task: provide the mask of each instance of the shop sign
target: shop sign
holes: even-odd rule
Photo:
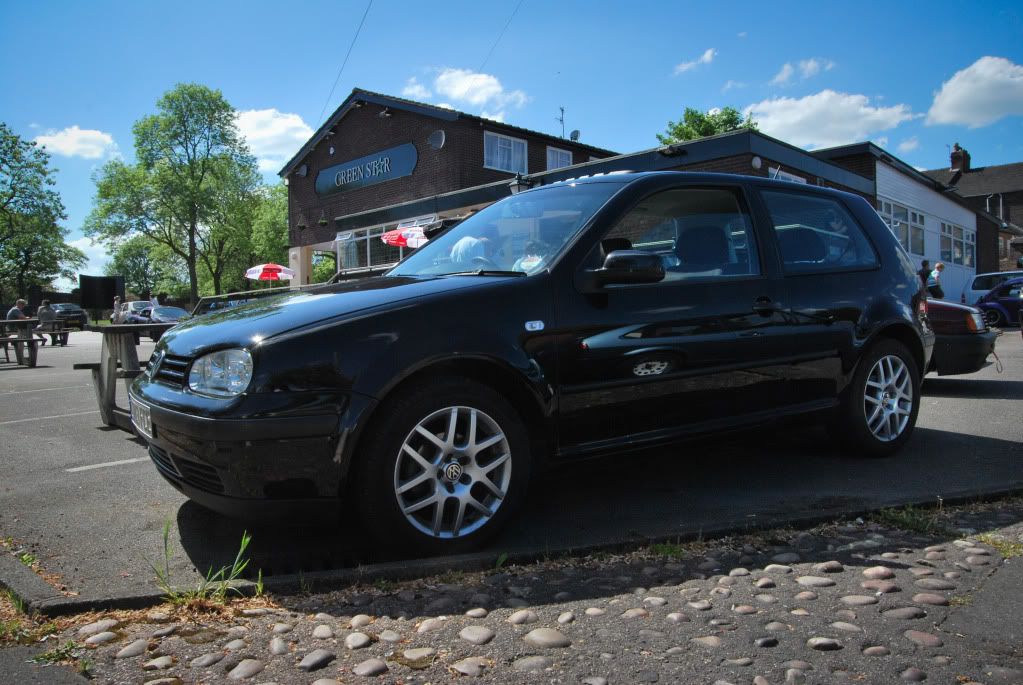
[[[315,188],[317,194],[322,195],[351,190],[411,175],[417,163],[417,152],[414,144],[408,143],[321,170],[316,177]]]

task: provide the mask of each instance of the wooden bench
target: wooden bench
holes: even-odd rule
[[[41,322],[39,326],[35,329],[35,333],[48,335],[51,339],[51,343],[54,347],[59,343],[62,347],[67,345],[70,332],[66,329],[64,320],[54,320]]]
[[[11,334],[5,334],[0,337],[0,344],[2,344],[7,361],[10,361],[8,346],[13,347],[17,363],[31,368],[37,366],[38,348],[43,341],[29,334],[27,337],[19,333]]]

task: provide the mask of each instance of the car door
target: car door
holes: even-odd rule
[[[838,395],[844,372],[856,355],[855,346],[857,326],[862,319],[864,306],[871,301],[879,286],[880,259],[854,213],[837,197],[778,187],[758,186],[758,197],[776,244],[783,276],[781,297],[787,305],[782,313],[786,319],[789,381],[786,388],[790,404],[806,406],[834,403]]]
[[[764,261],[743,185],[674,185],[643,196],[607,226],[592,233],[592,246],[577,266],[577,272],[600,265],[608,252],[632,248],[660,254],[666,274],[661,282],[638,285],[608,285],[598,292],[583,292],[570,280],[557,286],[558,329],[556,339],[558,353],[559,441],[564,454],[625,444],[640,444],[682,433],[710,429],[748,420],[750,416],[772,412],[781,393],[782,376],[773,372],[774,361],[785,354],[779,343],[783,320],[775,310],[778,282]]]

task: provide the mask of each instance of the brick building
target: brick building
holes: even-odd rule
[[[1023,183],[1023,163],[976,167],[972,166],[969,152],[956,143],[950,154],[950,164],[948,169],[937,169],[924,172],[933,179],[954,189],[973,210],[992,216],[988,220],[998,226],[998,265],[989,271],[1017,269],[1018,260],[1023,256]]]
[[[280,172],[289,186],[290,266],[297,271],[297,284],[310,283],[312,256],[318,252],[336,254],[337,269],[348,277],[378,272],[400,259],[403,250],[385,245],[379,238],[387,230],[465,214],[511,194],[511,183],[535,186],[585,175],[622,171],[683,170],[748,174],[836,188],[861,195],[876,208],[913,258],[947,262],[946,293],[955,300],[976,271],[998,269],[998,220],[974,209],[939,181],[920,172],[870,142],[809,152],[755,131],[742,130],[634,153],[620,154],[448,109],[356,89]]]

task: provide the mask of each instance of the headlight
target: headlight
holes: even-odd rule
[[[981,312],[970,312],[969,316],[967,319],[967,328],[974,332],[981,332],[985,330],[986,326]]]
[[[193,363],[188,380],[189,388],[195,392],[216,397],[234,397],[245,391],[251,381],[253,364],[250,353],[245,349],[228,349],[211,353],[200,358]]]

